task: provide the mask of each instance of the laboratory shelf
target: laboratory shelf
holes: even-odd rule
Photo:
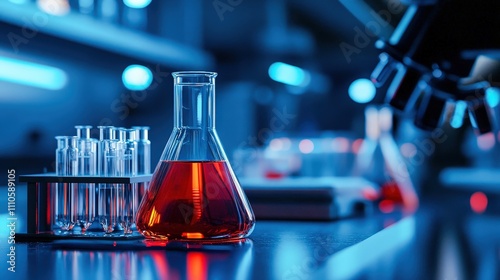
[[[0,21],[22,27],[21,33],[13,35],[24,37],[28,40],[35,38],[37,31],[46,34],[99,49],[153,63],[160,64],[174,68],[195,69],[208,68],[214,65],[214,60],[211,54],[199,49],[157,36],[129,29],[74,12],[59,16],[48,14],[39,9],[34,3],[16,4],[6,1],[0,1]]]

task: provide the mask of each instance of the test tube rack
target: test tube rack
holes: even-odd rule
[[[127,184],[146,183],[150,181],[153,174],[132,176],[112,177],[84,176],[59,176],[54,173],[45,173],[43,174],[37,174],[23,175],[19,176],[19,182],[27,182],[27,232],[24,236],[27,240],[32,239],[60,239],[66,237],[53,234],[51,226],[52,222],[50,212],[50,186],[54,183],[74,183],[117,184]]]

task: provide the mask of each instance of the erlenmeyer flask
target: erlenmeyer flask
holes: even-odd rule
[[[372,181],[380,186],[380,198],[379,207],[382,212],[392,212],[396,207],[400,207],[405,212],[413,213],[418,207],[418,198],[406,164],[392,135],[392,110],[388,107],[381,107],[369,106],[365,109],[366,129],[366,136],[356,158],[355,169],[354,175],[362,176]]]
[[[136,223],[137,229],[147,238],[153,239],[213,241],[242,238],[248,236],[254,228],[255,220],[251,207],[235,176],[222,147],[215,128],[215,81],[216,73],[208,72],[177,72],[172,74],[174,78],[174,128],[154,173],[148,190],[139,207]]]

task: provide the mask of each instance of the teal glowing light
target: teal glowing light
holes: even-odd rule
[[[15,4],[23,4],[28,2],[28,0],[8,0],[11,2]]]
[[[497,88],[491,87],[487,89],[486,90],[486,101],[491,108],[496,107],[500,102],[500,88]]]
[[[151,84],[153,80],[153,75],[150,69],[144,66],[140,65],[130,65],[123,71],[122,78],[123,83],[126,88],[130,90],[138,91],[147,89]]]
[[[353,81],[349,87],[348,92],[349,95],[351,99],[357,103],[366,103],[371,101],[375,97],[376,91],[375,85],[368,79],[358,79],[354,81]]]
[[[456,129],[460,128],[463,124],[463,122],[467,107],[467,103],[464,101],[457,101],[455,107],[453,115],[450,122],[450,126]]]
[[[147,7],[151,2],[151,0],[123,0],[123,3],[127,6],[131,8],[136,8],[138,9]]]
[[[66,85],[68,78],[66,72],[58,68],[26,61],[4,57],[0,57],[0,80],[30,86],[51,90],[60,90]]]
[[[280,62],[276,62],[269,66],[268,73],[270,78],[275,81],[289,85],[296,86],[305,87],[309,84],[310,80],[310,73],[298,67],[290,65],[285,63]]]

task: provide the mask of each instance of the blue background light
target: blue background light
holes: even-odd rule
[[[28,2],[28,0],[8,0],[11,2],[15,4],[23,4]]]
[[[268,68],[268,73],[271,79],[278,82],[294,86],[299,86],[304,87],[308,85],[310,81],[310,74],[306,71],[298,67],[290,65],[285,63],[279,62],[275,62]]]
[[[61,69],[45,65],[4,57],[0,57],[0,79],[8,82],[37,87],[50,90],[60,90],[67,84],[67,74]]]
[[[450,126],[456,129],[461,127],[463,124],[464,118],[466,111],[467,107],[467,103],[464,101],[457,101],[455,106],[455,110],[454,111],[453,116],[450,122]]]
[[[376,92],[376,90],[375,86],[370,80],[366,79],[358,79],[354,81],[353,81],[349,87],[348,92],[349,95],[352,100],[358,103],[366,103],[372,101],[375,96]]]
[[[123,0],[123,3],[127,6],[131,8],[136,8],[138,9],[147,7],[151,2],[151,0]]]
[[[491,87],[487,89],[486,90],[486,101],[491,108],[496,107],[500,102],[500,88],[497,88]]]
[[[151,71],[147,67],[140,65],[130,65],[123,71],[122,78],[123,83],[126,88],[130,90],[138,91],[147,89],[151,84],[153,79],[153,75]]]

